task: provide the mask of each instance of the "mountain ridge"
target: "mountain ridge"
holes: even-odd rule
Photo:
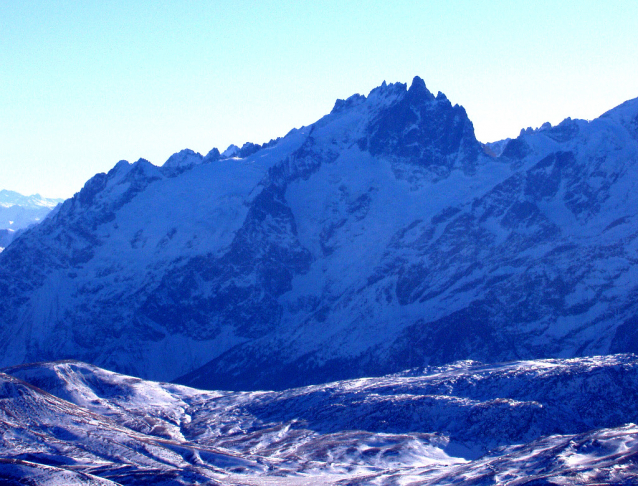
[[[24,234],[0,256],[1,364],[72,357],[142,377],[178,381],[199,387],[236,389],[281,388],[390,372],[470,358],[486,361],[637,351],[633,328],[636,258],[633,175],[638,169],[638,146],[632,124],[638,114],[635,99],[590,122],[567,119],[557,126],[528,131],[505,143],[499,157],[490,156],[476,138],[466,111],[440,93],[435,97],[417,76],[410,87],[397,82],[335,103],[332,113],[265,146],[247,144],[226,159],[215,148],[205,157],[186,150],[173,155],[162,168],[145,161],[119,163],[107,174],[98,174],[42,224]]]

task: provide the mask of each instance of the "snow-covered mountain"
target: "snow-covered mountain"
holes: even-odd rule
[[[64,201],[63,199],[45,198],[37,194],[29,196],[24,196],[16,192],[2,189],[0,192],[0,229],[8,229],[17,230],[22,229],[39,222],[46,217],[48,213],[60,203]]]
[[[479,143],[464,109],[430,93],[417,77],[410,86],[385,83],[367,95],[337,101],[330,115],[263,146],[248,144],[205,156],[184,150],[159,168],[144,160],[118,163],[108,174],[98,174],[52,216],[14,241],[0,256],[0,362],[5,365],[70,357],[146,378],[180,381],[199,387],[233,389],[284,388],[339,379],[386,374],[413,367],[473,359],[488,362],[635,351],[638,347],[635,325],[638,312],[638,190],[638,99],[629,101],[591,122],[567,119],[557,126],[524,131],[495,152]]]
[[[393,375],[331,383],[275,392],[234,392],[202,391],[173,384],[149,382],[73,361],[25,365],[1,370],[0,387],[0,480],[34,480],[34,484],[122,484],[324,485],[367,484],[383,485],[588,484],[636,484],[638,469],[635,458],[638,451],[638,358],[632,354],[564,360],[545,360],[488,365],[466,361],[438,368],[416,369]]]
[[[0,192],[0,251],[2,251],[13,239],[17,231],[38,223],[44,219],[54,207],[63,201],[63,199],[56,199],[44,198],[38,194],[28,196],[24,196],[16,192],[2,189]]]

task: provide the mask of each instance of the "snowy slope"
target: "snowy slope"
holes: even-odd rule
[[[486,361],[579,356],[638,350],[635,326],[638,260],[635,182],[638,178],[638,99],[626,103],[591,122],[567,119],[559,125],[527,130],[498,148],[499,157],[479,143],[463,108],[429,92],[419,77],[411,85],[385,84],[368,94],[337,101],[332,112],[315,123],[264,145],[232,146],[221,155],[215,148],[206,156],[186,150],[172,156],[162,168],[144,161],[119,163],[107,174],[98,174],[42,224],[22,234],[0,257],[0,362],[7,366],[31,361],[73,358],[146,378],[174,380],[204,388],[242,389],[285,388],[340,379],[386,374],[408,368],[471,359]]]
[[[202,391],[171,384],[144,381],[73,361],[26,365],[5,369],[0,380],[0,478],[37,477],[40,484],[182,484],[300,485],[319,484],[435,485],[464,484],[548,484],[630,484],[638,478],[635,456],[638,449],[636,400],[638,396],[638,359],[631,354],[571,360],[546,360],[487,365],[464,361],[440,368],[416,369],[395,375],[338,382],[276,392],[228,392]]]

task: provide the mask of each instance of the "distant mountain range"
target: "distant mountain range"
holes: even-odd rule
[[[0,192],[0,249],[8,246],[17,231],[38,223],[46,217],[52,209],[65,200],[57,199],[44,198],[37,194],[30,196],[24,196],[16,192],[2,189]]]
[[[34,361],[74,358],[139,377],[177,381],[197,387],[231,389],[280,389],[340,379],[387,374],[418,366],[439,365],[466,358],[489,362],[638,351],[638,190],[638,99],[629,101],[592,121],[574,120],[522,131],[518,138],[487,146],[479,143],[464,109],[441,94],[432,95],[419,77],[410,85],[385,83],[368,94],[337,101],[332,112],[315,123],[264,145],[249,144],[203,155],[187,150],[173,155],[162,168],[142,159],[132,164],[122,161],[106,174],[98,174],[44,222],[24,232],[0,256],[0,362],[5,366]]]

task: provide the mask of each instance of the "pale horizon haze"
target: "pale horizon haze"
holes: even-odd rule
[[[94,174],[107,171],[122,159],[132,162],[142,157],[159,166],[173,153],[188,147],[205,155],[213,146],[223,151],[229,144],[262,143],[313,122],[330,111],[336,99],[367,93],[384,81],[409,83],[418,74],[434,94],[441,90],[453,102],[465,107],[480,141],[489,142],[518,135],[522,128],[558,123],[566,117],[592,119],[626,100],[638,97],[638,1],[547,1],[525,2],[497,1],[373,1],[363,2],[214,1],[204,2],[44,1],[0,2],[0,188],[48,197],[71,197]]]

